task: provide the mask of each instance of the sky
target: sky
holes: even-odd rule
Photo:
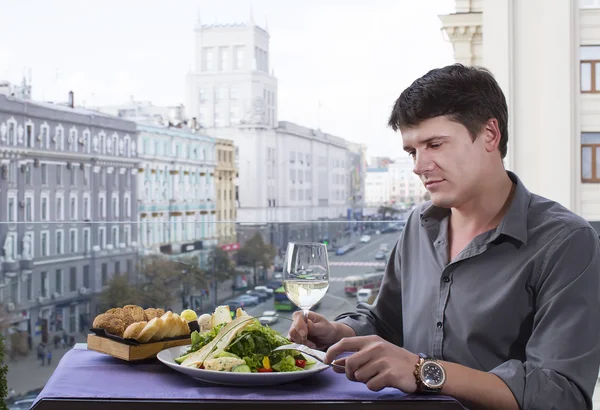
[[[34,100],[66,101],[68,92],[74,91],[76,105],[103,105],[123,103],[131,99],[152,101],[154,105],[185,104],[185,76],[194,66],[194,26],[199,15],[203,24],[246,22],[252,17],[255,23],[264,28],[267,23],[270,36],[270,65],[278,79],[279,120],[291,121],[357,142],[367,144],[369,156],[403,156],[400,137],[386,126],[388,116],[395,100],[410,83],[431,69],[453,63],[452,45],[443,35],[438,15],[454,12],[454,0],[171,0],[0,0],[0,13],[3,17],[0,27],[0,79],[19,83],[24,73],[31,72]]]

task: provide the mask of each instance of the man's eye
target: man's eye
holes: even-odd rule
[[[431,148],[435,149],[440,147],[441,145],[441,143],[432,143],[431,145],[430,143],[430,148]]]

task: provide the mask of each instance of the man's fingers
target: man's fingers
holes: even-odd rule
[[[325,361],[329,363],[339,355],[345,352],[356,352],[360,350],[370,342],[369,336],[360,336],[354,337],[344,338],[327,349]]]

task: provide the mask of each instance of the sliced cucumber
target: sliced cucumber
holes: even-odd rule
[[[244,364],[240,364],[232,368],[231,372],[243,372],[250,373],[251,371],[250,367],[248,365]]]
[[[234,358],[241,359],[240,357],[234,354],[229,352],[224,351],[215,356],[216,358],[229,357]]]
[[[184,355],[183,355],[179,357],[175,358],[175,362],[179,364],[180,364],[192,353]]]

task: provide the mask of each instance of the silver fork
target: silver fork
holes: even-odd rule
[[[325,359],[326,353],[322,351],[312,349],[305,345],[293,343],[292,344],[284,345],[276,348],[272,350],[272,352],[284,350],[295,350],[314,358],[318,361],[324,364],[337,368],[341,369],[345,369],[345,367],[341,365],[335,363],[335,359],[332,363],[325,363]]]

